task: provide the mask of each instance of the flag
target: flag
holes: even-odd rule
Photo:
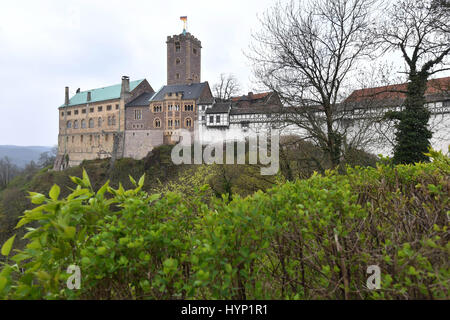
[[[187,16],[181,16],[180,19],[181,20],[185,22],[187,21]]]

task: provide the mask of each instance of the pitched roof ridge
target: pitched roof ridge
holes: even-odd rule
[[[110,85],[102,87],[90,89],[81,91],[75,94],[91,92],[94,90],[99,90],[121,85],[121,83],[117,83],[117,84]],[[147,79],[144,78],[142,79],[130,81],[130,83],[141,82]]]

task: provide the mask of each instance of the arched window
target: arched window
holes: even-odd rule
[[[185,126],[189,128],[190,127],[192,127],[192,119],[190,118],[186,118],[185,121]]]
[[[67,121],[67,128],[71,128],[72,126],[72,122],[71,121]]]
[[[108,116],[108,126],[111,126],[112,124],[112,120],[110,116]]]
[[[161,122],[159,118],[156,118],[154,121],[154,127],[156,128],[160,128],[161,126]]]
[[[115,125],[116,123],[116,117],[114,116],[112,116],[112,125]]]
[[[74,128],[77,129],[79,128],[78,120],[75,120],[74,123]]]
[[[90,118],[92,119],[89,119],[89,128],[94,128],[94,119]]]
[[[81,128],[86,128],[86,121],[83,119],[81,122]]]
[[[98,127],[102,127],[102,119],[100,116],[98,119]]]

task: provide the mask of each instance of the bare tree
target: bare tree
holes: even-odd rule
[[[47,167],[48,166],[53,165],[56,158],[57,152],[57,147],[53,147],[51,150],[40,154],[40,157],[38,161],[39,166],[43,167]]]
[[[11,161],[6,155],[3,159],[0,159],[0,189],[4,188],[12,179],[20,173],[20,171],[18,167],[14,164]]]
[[[425,107],[425,94],[429,77],[439,72],[450,70],[448,57],[450,53],[450,7],[448,2],[440,0],[426,0],[422,1],[410,0],[399,0],[389,8],[386,20],[382,22],[378,33],[386,50],[400,52],[406,64],[406,73],[409,81],[406,90],[402,92],[407,95],[404,103],[405,109],[400,112],[391,112],[387,114],[388,118],[399,120],[396,126],[396,145],[394,151],[394,160],[398,163],[408,163],[429,160],[424,154],[430,144],[431,133],[428,127],[430,112]]]
[[[265,87],[277,92],[285,104],[290,107],[279,110],[288,114],[279,121],[296,126],[304,131],[304,138],[315,142],[324,152],[333,166],[340,164],[342,148],[349,123],[342,121],[344,106],[340,104],[349,85],[351,75],[357,69],[359,61],[367,58],[373,49],[375,42],[370,30],[374,24],[373,10],[376,0],[312,0],[299,6],[295,0],[286,5],[278,4],[264,14],[260,21],[262,29],[253,35],[253,42],[248,55],[254,65],[254,73],[258,81]]]
[[[239,83],[235,76],[232,74],[227,75],[223,73],[220,75],[220,79],[218,83],[213,86],[213,90],[215,98],[222,100],[227,100],[234,96],[238,95],[240,92],[241,88]]]

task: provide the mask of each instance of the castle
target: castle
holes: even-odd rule
[[[141,160],[154,148],[163,144],[172,144],[178,141],[177,129],[184,129],[194,133],[195,125],[203,144],[226,139],[240,139],[249,131],[269,130],[283,127],[285,134],[302,134],[301,129],[290,126],[283,119],[290,117],[289,108],[284,108],[277,94],[273,92],[254,94],[250,92],[246,95],[232,98],[227,101],[216,101],[207,82],[201,82],[201,42],[186,30],[181,34],[167,37],[167,84],[156,92],[146,79],[130,81],[129,76],[123,76],[119,84],[101,88],[82,91],[78,89],[73,97],[69,97],[69,88],[65,87],[65,102],[58,108],[59,116],[58,153],[53,169],[58,170],[78,165],[84,160],[127,157]],[[371,92],[377,88],[356,90],[346,101],[345,115],[342,120],[357,129],[357,122],[379,108],[401,108],[402,97],[393,98],[377,95],[378,105],[367,107],[360,101],[366,92]],[[450,113],[450,94],[431,94],[426,95],[432,114],[432,123],[438,121],[438,128],[433,131],[441,137],[439,141],[432,141],[433,147],[445,151],[449,143]],[[371,135],[383,140],[388,128],[380,128]],[[374,152],[388,154],[390,150],[381,148],[375,141],[376,148]],[[442,82],[450,88],[450,78],[442,78]]]

